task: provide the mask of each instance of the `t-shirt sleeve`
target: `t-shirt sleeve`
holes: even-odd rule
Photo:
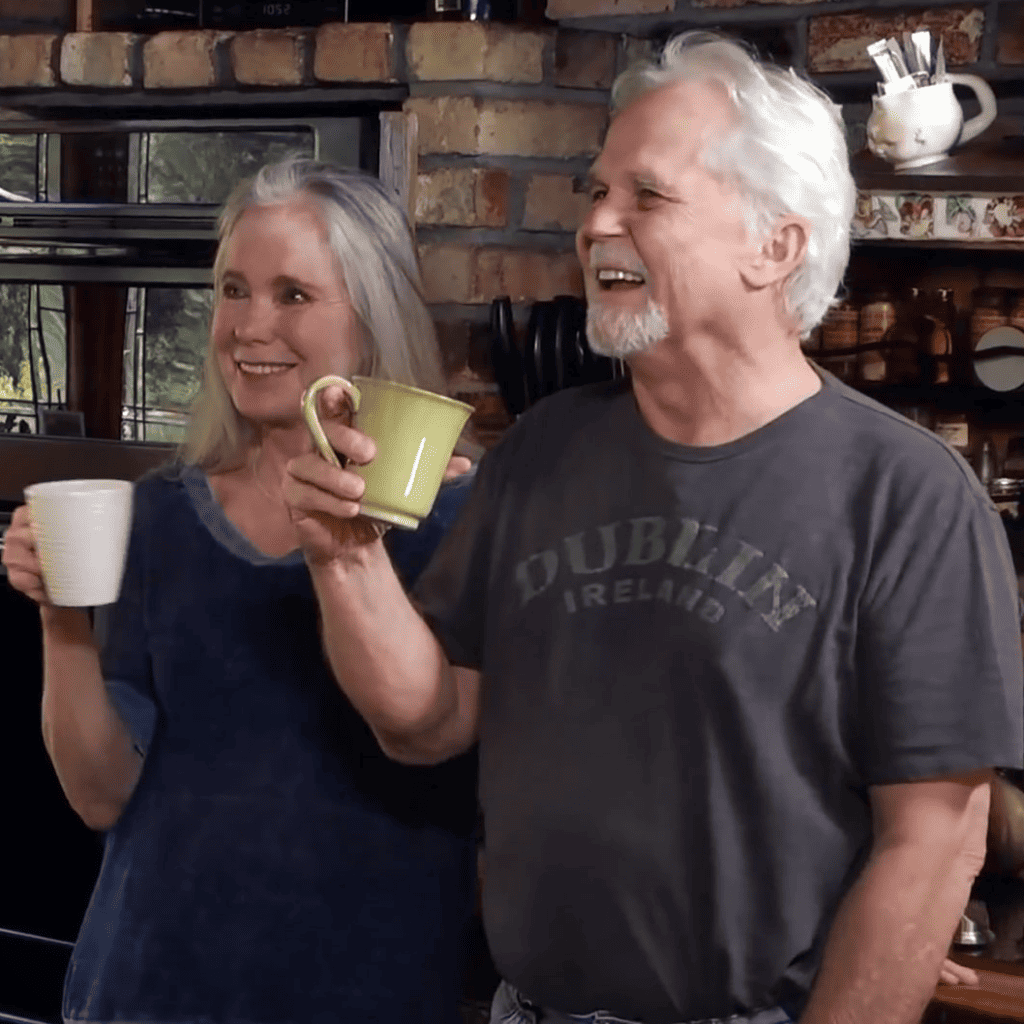
[[[411,590],[442,540],[457,519],[468,498],[475,473],[475,469],[442,485],[431,512],[415,531],[392,530],[386,535],[385,544],[400,579],[407,590]]]
[[[482,668],[482,654],[488,602],[490,555],[493,534],[497,467],[496,452],[492,451],[482,459],[471,485],[468,496],[454,525],[448,532],[413,589],[413,598],[452,664],[477,669]]]
[[[892,510],[876,508],[867,513],[889,521],[879,537],[858,615],[857,646],[861,768],[868,785],[966,772],[989,766],[1021,767],[1024,754],[1024,685],[1017,586],[1007,539],[998,513],[985,494],[965,478],[966,467],[922,481],[914,493],[892,501]]]
[[[151,743],[157,717],[144,612],[144,599],[146,575],[146,544],[147,524],[151,519],[148,488],[137,484],[134,493],[133,519],[125,570],[119,597],[114,604],[98,610],[96,623],[101,645],[101,668],[107,691],[112,703],[131,734],[137,751],[144,756]]]

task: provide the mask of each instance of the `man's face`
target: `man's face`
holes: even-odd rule
[[[588,302],[588,333],[592,346],[605,354],[621,356],[643,351],[670,335],[681,338],[703,331],[718,335],[743,316],[745,288],[739,273],[740,260],[750,253],[741,200],[734,190],[715,181],[697,159],[705,143],[729,129],[733,115],[723,90],[713,83],[687,82],[658,88],[625,107],[613,120],[603,148],[591,172],[591,208],[577,235],[577,251],[583,268]]]

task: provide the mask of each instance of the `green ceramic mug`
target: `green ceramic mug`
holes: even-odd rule
[[[350,381],[340,376],[328,375],[317,380],[307,389],[302,398],[302,413],[321,455],[335,465],[341,466],[323,431],[317,412],[316,396],[324,387],[335,385],[345,391],[354,413],[354,426],[375,440],[378,454],[369,465],[350,467],[367,482],[360,509],[363,515],[404,529],[415,530],[431,510],[456,443],[473,407],[465,403],[405,384],[358,376]]]

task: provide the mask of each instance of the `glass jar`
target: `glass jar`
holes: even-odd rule
[[[856,355],[854,351],[858,342],[859,316],[858,308],[852,299],[847,298],[829,310],[822,321],[821,346],[818,363],[844,381],[853,381],[856,375]],[[850,349],[848,353],[837,356],[830,356],[830,350]]]
[[[880,288],[868,293],[859,314],[858,345],[863,346],[879,343],[896,321],[897,308],[894,299],[888,289]],[[861,379],[867,382],[883,382],[886,378],[886,352],[881,349],[871,349],[859,352],[859,367]]]
[[[972,306],[969,335],[970,348],[972,352],[978,341],[988,330],[1008,324],[1009,320],[1008,302],[1009,298],[1009,290],[1004,287],[977,287],[972,294]]]
[[[1011,292],[1009,306],[1008,321],[1009,325],[1024,331],[1024,290]]]
[[[965,412],[940,412],[935,415],[934,432],[962,455],[967,456],[970,446],[969,422]]]
[[[1010,520],[1015,522],[1019,520],[1021,498],[1024,491],[1024,480],[1006,477],[998,477],[991,480],[988,487],[989,493],[997,509],[1004,520]]]
[[[932,378],[935,383],[950,383],[952,376],[952,364],[954,356],[954,347],[953,340],[956,324],[956,308],[953,288],[941,288],[936,290],[927,303],[927,315],[932,324],[929,349],[932,359],[933,371]]]

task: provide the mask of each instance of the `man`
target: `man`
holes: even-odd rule
[[[493,1004],[493,1022],[641,1021],[647,1024],[716,1020],[910,1024],[924,1009],[984,854],[990,767],[1022,764],[1022,673],[1014,578],[998,515],[964,462],[934,436],[859,395],[807,362],[798,344],[827,310],[845,270],[854,194],[838,112],[815,88],[715,37],[692,33],[669,44],[660,62],[631,72],[616,84],[613,121],[593,171],[592,206],[577,239],[588,291],[588,334],[595,349],[627,359],[632,379],[560,393],[535,406],[482,462],[466,510],[416,591],[428,629],[390,573],[380,544],[355,544],[329,523],[357,514],[361,480],[311,458],[294,462],[289,493],[324,614],[324,643],[337,678],[391,757],[413,764],[439,761],[479,741],[486,844],[485,927],[503,983]],[[331,441],[357,463],[374,457],[371,440],[339,425]]]

